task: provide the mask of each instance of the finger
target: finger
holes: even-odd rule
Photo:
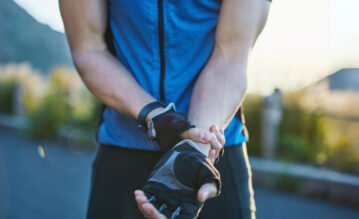
[[[199,128],[192,128],[188,130],[187,130],[181,134],[182,137],[186,139],[189,139],[193,141],[206,144],[210,142],[211,138],[211,134],[209,131]]]
[[[150,203],[149,203],[147,198],[144,193],[140,190],[137,190],[135,191],[136,201],[139,209],[146,218],[151,219],[158,219],[167,218],[165,217],[157,211],[157,209]]]
[[[202,185],[198,192],[198,201],[202,202],[202,203],[206,201],[208,199],[216,196],[217,192],[217,188],[214,182],[210,183],[207,183]]]
[[[220,131],[223,136],[224,136],[224,129],[222,128],[220,128]]]
[[[216,137],[219,142],[222,146],[225,144],[225,138],[224,136],[219,129],[218,126],[213,125],[210,127],[210,131],[215,134]]]
[[[215,150],[215,156],[216,158],[219,154],[222,147],[222,146],[217,139],[218,138],[212,138],[212,139],[210,143],[212,149]]]
[[[208,156],[212,163],[214,164],[216,159],[216,154],[215,150],[211,149],[209,152],[209,156]]]
[[[136,197],[136,200],[138,208],[144,216],[145,214],[146,216],[146,213],[143,208],[143,206],[142,208],[143,204],[148,203],[147,201],[148,200],[142,197]]]
[[[135,198],[138,204],[140,205],[146,202],[148,202],[147,197],[143,195],[136,195]]]
[[[164,215],[159,213],[155,207],[150,203],[146,203],[142,205],[143,211],[146,213],[144,214],[147,219],[166,219],[166,217]]]
[[[224,145],[226,140],[225,138],[224,131],[222,132],[220,128],[217,126],[216,129],[218,134],[221,138],[221,144]]]
[[[138,190],[136,190],[135,193],[135,199],[137,203],[137,205],[142,214],[146,214],[145,213],[142,207],[143,204],[147,203],[147,198],[142,191]]]
[[[137,195],[145,195],[143,191],[141,190],[135,190],[134,194]]]

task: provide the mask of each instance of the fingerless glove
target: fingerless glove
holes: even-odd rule
[[[159,211],[170,219],[188,219],[197,218],[198,215],[203,205],[197,199],[197,194],[200,187],[206,183],[215,182],[217,189],[217,196],[220,194],[221,186],[220,174],[202,150],[193,142],[189,140],[183,140],[177,144],[174,148],[167,152],[159,161],[156,165],[147,182],[143,189],[148,199]]]

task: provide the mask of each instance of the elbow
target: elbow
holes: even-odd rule
[[[72,50],[72,59],[75,67],[80,76],[82,77],[87,68],[91,63],[92,58],[91,58],[93,55],[93,51],[92,51],[88,49],[80,49],[76,50]]]
[[[81,66],[82,66],[86,59],[86,53],[80,50],[73,50],[72,53],[72,60],[74,65],[78,72],[82,72],[79,70],[81,70]]]
[[[72,60],[75,67],[77,71],[81,78],[82,76],[83,78],[84,69],[86,65],[86,55],[87,57],[86,53],[85,53],[81,51],[72,51]]]
[[[73,48],[71,49],[72,59],[74,66],[79,73],[81,77],[84,71],[85,73],[85,69],[87,69],[87,66],[91,65],[93,61],[98,59],[98,54],[102,54],[106,51],[106,47],[104,46],[80,46],[82,47]]]

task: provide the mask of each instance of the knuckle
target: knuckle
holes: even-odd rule
[[[217,151],[218,150],[222,147],[219,146],[219,144],[212,144],[212,148]]]
[[[220,144],[223,145],[225,142],[226,141],[222,138],[220,138],[218,139]]]
[[[222,138],[220,138],[218,139],[221,144],[225,143],[224,142],[224,139]]]
[[[219,144],[215,144],[214,147],[215,150],[218,151],[220,150],[221,146]]]

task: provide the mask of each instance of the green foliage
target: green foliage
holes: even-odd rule
[[[280,127],[280,143],[278,152],[281,158],[286,160],[310,163],[314,164],[316,160],[316,155],[325,148],[325,125],[323,121],[323,115],[316,112],[312,112],[310,113],[304,110],[299,104],[298,94],[286,96],[283,105],[283,118]]]
[[[342,124],[329,118],[322,113],[315,111],[309,111],[301,105],[301,99],[303,94],[299,92],[284,94],[282,103],[283,111],[282,120],[280,126],[280,136],[277,154],[279,159],[292,162],[297,162],[322,166],[346,172],[359,174],[359,149],[355,147],[354,143],[348,140],[348,136],[344,135],[342,130],[344,126],[347,132],[353,134],[357,129],[357,125]],[[261,156],[261,116],[263,105],[262,97],[253,95],[248,95],[244,103],[244,107],[246,118],[246,124],[248,128],[250,136],[248,144],[248,153],[252,156]],[[280,178],[277,183],[279,187],[285,187],[287,183],[287,179]],[[341,137],[338,140],[337,136]]]
[[[243,104],[243,108],[245,117],[245,123],[247,127],[249,134],[248,148],[248,153],[253,156],[259,156],[261,153],[261,113],[263,106],[263,99],[261,96],[255,95],[248,95],[245,100]]]
[[[292,134],[286,134],[282,137],[281,141],[280,150],[281,158],[285,160],[294,160],[302,162],[312,162],[315,157],[315,155],[311,149],[311,145],[307,140],[302,137],[298,135]]]
[[[289,191],[290,192],[294,192],[297,190],[298,184],[299,181],[297,180],[293,177],[287,175],[283,173],[277,176],[275,180],[275,187],[281,190]]]
[[[28,132],[33,136],[49,138],[54,137],[65,127],[70,127],[64,135],[75,135],[86,145],[90,145],[97,126],[101,107],[100,103],[86,90],[76,72],[62,68],[55,69],[48,78],[44,78],[25,65],[0,68],[0,113],[13,113],[13,97],[16,86],[21,85],[23,89],[23,99],[26,113],[29,123]],[[330,119],[323,114],[315,111],[309,111],[301,105],[301,99],[304,94],[300,92],[293,92],[283,95],[283,114],[279,132],[280,136],[277,154],[279,159],[296,162],[318,165],[346,172],[359,174],[359,148],[355,148],[359,141],[357,133],[359,127],[358,123],[351,123]],[[263,97],[258,95],[248,95],[244,102],[243,107],[246,118],[246,125],[249,131],[248,153],[252,156],[261,156],[261,115],[264,104]],[[277,179],[277,186],[289,190],[295,188],[295,182],[282,176]]]
[[[328,155],[328,163],[327,165],[332,168],[337,169],[344,172],[354,173],[359,174],[359,151],[352,145],[350,143],[347,139],[343,138],[341,138],[334,146],[330,151]]]
[[[22,98],[24,110],[26,111],[30,111],[35,108],[38,103],[38,99],[42,96],[46,83],[43,76],[37,72],[32,69],[29,65],[25,63],[26,64],[9,64],[4,66],[0,65],[0,113],[10,114],[14,114],[14,105],[13,101],[15,100],[19,101],[18,97]],[[19,96],[15,97],[15,92],[17,92]]]
[[[101,110],[101,103],[90,94],[88,93],[84,99],[85,100],[83,103],[79,103],[74,106],[72,110],[71,121],[71,125],[81,129],[85,129],[88,134],[89,131],[94,133],[99,123],[99,118]]]
[[[80,80],[77,76],[75,72],[64,69],[56,69],[51,75],[48,82],[49,84],[46,94],[42,98],[38,107],[32,111],[28,113],[29,127],[29,133],[33,136],[50,138],[57,135],[61,127],[74,127],[82,130],[81,133],[87,133],[91,132],[94,133],[98,122],[98,116],[100,109],[100,104],[95,99],[82,85]]]
[[[0,111],[1,113],[12,114],[13,112],[13,101],[14,93],[16,85],[16,80],[13,78],[10,79],[5,81],[2,81],[0,84]]]
[[[66,101],[64,94],[51,92],[45,96],[41,102],[40,106],[35,110],[28,115],[30,125],[29,130],[30,134],[34,136],[45,137],[54,137],[58,128],[62,125],[66,124],[70,122],[69,105]]]

